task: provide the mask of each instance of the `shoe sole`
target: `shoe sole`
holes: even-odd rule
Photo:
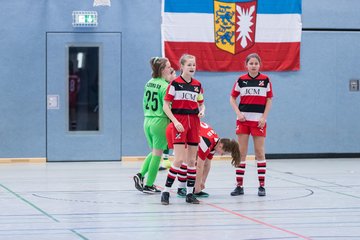
[[[193,195],[197,198],[207,198],[210,196],[208,195],[197,195],[195,194]]]
[[[139,178],[136,176],[133,177],[135,184],[135,188],[141,192],[143,192],[143,188],[141,187]]]
[[[261,196],[266,196],[266,192],[265,189],[263,189],[265,188],[261,189],[265,191],[258,191],[258,196],[263,197]]]
[[[203,193],[201,194],[194,193],[194,196],[197,198],[208,198],[209,196],[209,194],[207,193],[205,193],[201,191],[200,193]]]
[[[162,192],[157,192],[144,190],[141,192],[148,194],[158,194]]]
[[[244,193],[238,194],[237,193],[235,194],[232,193],[229,195],[233,196],[237,196],[244,195]]]
[[[197,199],[196,198],[194,195],[193,193],[191,198],[190,196],[190,198],[189,201],[187,197],[185,201],[188,203],[193,204],[200,204],[200,201]]]

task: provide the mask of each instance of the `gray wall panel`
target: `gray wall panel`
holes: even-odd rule
[[[0,60],[0,87],[3,91],[0,97],[2,118],[0,122],[1,141],[0,146],[0,157],[46,157],[46,111],[45,38],[46,32],[56,31],[73,32],[122,32],[122,109],[117,110],[122,113],[122,155],[146,155],[148,149],[143,132],[142,97],[144,84],[150,77],[149,59],[153,56],[161,55],[160,31],[161,17],[161,0],[155,0],[113,0],[110,8],[93,8],[91,0],[84,1],[54,0],[30,2],[26,0],[2,2],[0,49],[2,56]],[[348,92],[348,81],[352,78],[360,78],[358,64],[360,32],[342,32],[304,31],[302,36],[301,53],[301,70],[297,72],[267,72],[273,82],[275,95],[273,107],[268,120],[269,124],[266,146],[267,153],[360,153],[360,147],[358,143],[360,111],[359,104],[360,92]],[[197,72],[196,77],[204,84],[207,110],[205,119],[224,137],[235,137],[234,132],[235,116],[229,104],[229,93],[236,78],[240,73],[219,73]],[[357,11],[360,7],[360,1],[354,0],[340,1],[330,0],[303,0],[303,27],[307,29],[311,28],[344,29],[358,28],[360,21]],[[74,29],[71,24],[73,10],[97,10],[99,15],[99,27],[91,29]]]

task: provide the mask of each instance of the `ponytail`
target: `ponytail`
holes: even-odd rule
[[[152,77],[154,78],[158,78],[163,77],[162,74],[163,69],[166,67],[166,62],[167,64],[168,60],[167,58],[159,57],[153,57],[150,59],[150,63],[152,70]]]
[[[221,138],[219,142],[223,144],[223,151],[232,153],[231,154],[232,159],[231,164],[235,167],[237,167],[240,163],[240,151],[238,142],[233,139],[223,138]]]

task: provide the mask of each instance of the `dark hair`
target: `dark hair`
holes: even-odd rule
[[[260,56],[256,53],[253,53],[249,54],[246,58],[245,64],[247,64],[250,60],[252,58],[256,58],[259,62],[261,66],[261,60]]]
[[[221,138],[219,142],[223,144],[222,150],[226,152],[230,152],[231,154],[232,159],[231,164],[235,167],[237,167],[240,163],[240,152],[239,145],[237,141],[233,139],[223,138]]]
[[[168,60],[167,58],[159,57],[153,57],[152,59],[151,57],[150,63],[152,70],[152,77],[154,78],[158,78],[162,77],[162,71],[166,66],[166,62],[167,64]]]

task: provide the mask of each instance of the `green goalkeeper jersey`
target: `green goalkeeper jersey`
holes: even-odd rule
[[[163,78],[153,78],[149,80],[145,86],[144,91],[143,104],[144,116],[147,117],[160,117],[167,118],[167,117],[163,110],[163,106],[164,98],[169,83]]]

